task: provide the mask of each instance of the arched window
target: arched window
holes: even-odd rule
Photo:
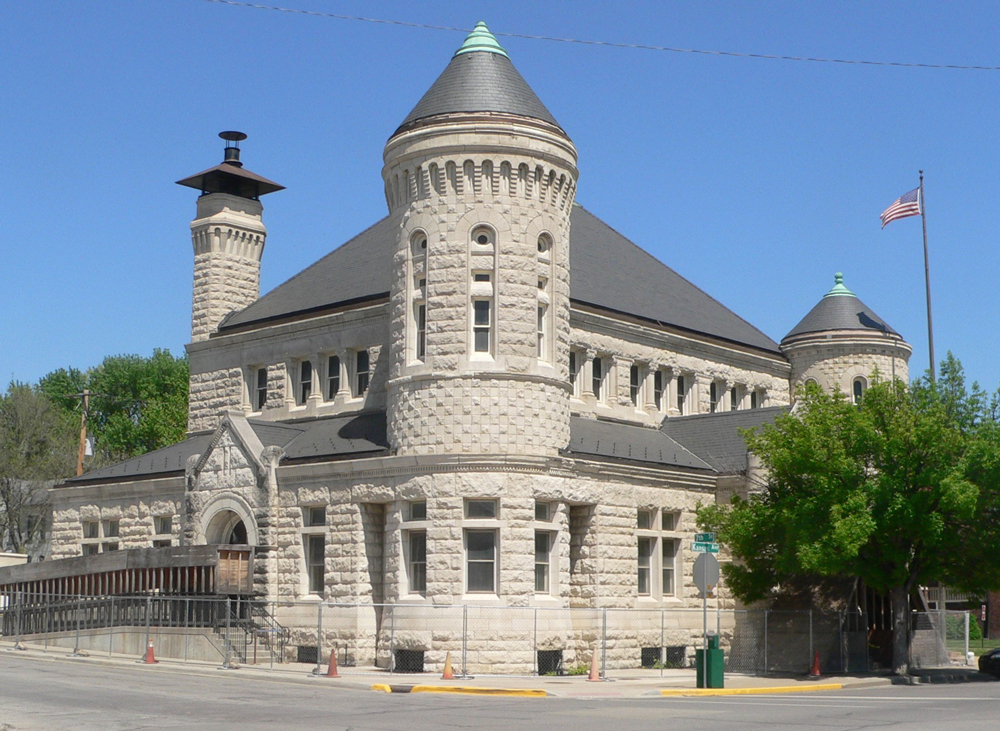
[[[853,384],[853,398],[855,404],[860,404],[863,399],[867,386],[866,379],[859,376],[854,379]]]
[[[427,267],[427,235],[421,231],[416,231],[411,238],[411,267],[412,295],[410,299],[410,324],[408,330],[410,338],[407,348],[410,358],[422,361],[426,358],[426,289]]]

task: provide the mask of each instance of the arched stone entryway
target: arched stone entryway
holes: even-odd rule
[[[219,495],[204,507],[200,522],[200,538],[205,544],[232,545],[259,545],[259,537],[256,523],[250,506],[241,498],[235,495]]]

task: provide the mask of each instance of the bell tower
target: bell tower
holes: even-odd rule
[[[571,140],[513,66],[507,53],[481,22],[453,55],[452,61],[385,144],[383,178],[387,203],[397,234],[391,302],[391,363],[388,390],[388,431],[391,447],[399,454],[555,454],[569,442],[569,254],[570,214],[577,186],[577,152]]]
[[[282,186],[244,169],[240,157],[239,143],[248,137],[243,132],[225,131],[219,135],[226,143],[223,163],[181,181],[177,184],[198,189],[202,193],[197,202],[197,214],[190,226],[195,259],[192,310],[192,343],[205,340],[213,333],[226,315],[249,305],[259,298],[260,267],[266,236],[266,229],[262,221],[262,205],[259,200],[262,195],[281,190]]]

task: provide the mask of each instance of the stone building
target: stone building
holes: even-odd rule
[[[526,83],[494,36],[480,23],[412,111],[388,138],[382,171],[388,215],[270,293],[259,297],[260,262],[266,235],[260,198],[282,187],[241,167],[238,133],[227,133],[226,162],[179,182],[201,192],[191,230],[195,256],[188,439],[180,444],[70,480],[52,492],[52,560],[126,549],[235,545],[253,548],[253,594],[279,603],[279,621],[303,631],[315,625],[309,601],[339,601],[374,617],[376,605],[585,608],[700,607],[691,573],[695,507],[746,489],[749,460],[738,429],[764,424],[789,407],[794,387],[809,379],[853,393],[876,369],[906,379],[910,346],[838,281],[780,345],[577,204],[578,159],[572,139]],[[436,653],[448,644],[415,630],[408,635],[412,650]]]

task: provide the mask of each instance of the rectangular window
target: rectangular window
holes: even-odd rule
[[[323,535],[308,534],[304,536],[306,555],[307,571],[309,586],[309,593],[322,595],[324,591],[325,569],[325,539]]]
[[[631,403],[635,406],[639,406],[640,382],[640,369],[638,365],[633,364],[630,368],[630,397]]]
[[[474,346],[474,351],[481,353],[491,353],[491,302],[488,300],[476,300],[473,302],[474,314],[474,324],[473,328]]]
[[[577,388],[577,378],[578,374],[577,370],[578,366],[577,361],[577,355],[575,351],[570,351],[569,356],[569,377],[571,388],[571,393],[574,395],[578,395]]]
[[[739,399],[738,388],[734,385],[730,390],[730,410],[734,411],[738,410],[739,403]]]
[[[97,521],[83,522],[83,537],[86,539],[94,539],[99,538],[99,524]]]
[[[297,404],[304,405],[311,394],[312,382],[312,367],[311,362],[307,360],[302,360],[299,365],[299,370],[298,397]]]
[[[263,367],[256,368],[254,388],[254,411],[261,411],[266,406],[268,391],[268,380],[267,369]]]
[[[334,355],[328,358],[327,367],[327,400],[334,400],[340,389],[341,377],[341,364],[339,356]]]
[[[426,343],[426,305],[422,303],[417,305],[416,310],[416,358],[422,361],[425,357]]]
[[[497,500],[468,500],[466,504],[466,518],[471,519],[497,519]]]
[[[639,537],[638,542],[638,594],[642,596],[647,596],[651,594],[651,566],[652,560],[654,539],[647,537]]]
[[[104,538],[119,537],[119,520],[109,520],[104,522]]]
[[[408,546],[407,579],[409,592],[415,594],[424,594],[426,590],[426,533],[422,531],[410,531],[408,535]]]
[[[676,380],[676,404],[678,412],[683,415],[685,412],[686,390],[685,376],[678,376]]]
[[[547,522],[551,520],[551,504],[546,502],[535,502],[535,520]]]
[[[100,548],[98,544],[83,544],[82,547],[82,555],[86,556],[95,555],[99,553]]]
[[[595,357],[592,362],[593,377],[592,382],[593,390],[596,400],[601,401],[602,391],[603,376],[602,371],[602,359],[598,357]]]
[[[675,572],[675,561],[677,544],[675,540],[663,538],[662,541],[662,594],[665,596],[673,596],[675,593],[674,578]]]
[[[750,402],[750,408],[753,409],[759,408],[760,403],[760,399],[759,395],[757,391],[753,391],[750,396],[751,401]]]
[[[466,530],[467,574],[467,590],[471,593],[495,593],[496,553],[496,530]]]
[[[417,501],[411,501],[408,506],[408,519],[412,521],[426,520],[427,516],[427,505],[425,500],[419,500]]]
[[[550,554],[552,542],[552,537],[549,532],[541,531],[535,531],[535,592],[546,594],[550,592]]]
[[[303,521],[304,527],[320,527],[325,525],[326,521],[326,509],[322,506],[316,507],[303,507]]]
[[[153,548],[164,548],[172,546],[172,540],[168,539],[158,539],[153,541]]]
[[[172,516],[159,516],[154,519],[154,525],[155,533],[159,535],[169,535],[172,531],[172,524],[173,520]]]
[[[658,411],[663,411],[663,371],[657,370],[654,374],[654,403]]]
[[[484,272],[475,272],[473,275],[473,282],[483,282],[488,283],[491,281],[491,277],[490,273]]]
[[[116,541],[112,542],[106,542],[102,544],[102,551],[106,552],[119,551],[119,543]]]
[[[677,523],[679,516],[677,513],[666,511],[661,512],[661,530],[666,531],[672,531],[676,530]]]
[[[539,306],[537,310],[537,357],[541,359],[545,359],[545,350],[546,346],[545,337],[545,307]]]
[[[719,396],[718,391],[718,385],[715,381],[710,384],[710,412],[713,413],[717,412]]]
[[[643,530],[648,530],[652,529],[652,511],[648,510],[639,510],[637,514],[637,528]]]
[[[359,397],[364,395],[368,389],[370,373],[369,372],[370,363],[369,356],[369,351],[365,349],[356,352],[356,367],[355,371],[356,379],[356,385],[355,396]]]

